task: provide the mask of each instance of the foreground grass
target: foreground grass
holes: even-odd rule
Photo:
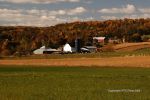
[[[23,66],[23,68],[19,68],[19,66],[15,68],[11,68],[11,66],[1,66],[0,71],[0,100],[134,100],[149,100],[150,98],[150,69],[142,68],[92,68],[78,67],[74,68],[60,67],[40,68],[40,66],[35,68],[31,66]],[[122,89],[126,89],[135,90],[133,91],[110,92],[109,90],[124,90]],[[139,91],[134,91],[137,90]]]

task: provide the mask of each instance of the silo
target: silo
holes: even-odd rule
[[[78,38],[75,40],[75,44],[76,52],[80,52],[81,44],[81,40],[82,39]]]

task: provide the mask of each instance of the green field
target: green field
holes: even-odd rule
[[[70,68],[64,67],[47,67],[41,68],[40,66],[35,68],[36,67],[28,66],[19,66],[15,68],[11,68],[11,66],[1,66],[0,71],[0,100],[150,100],[150,69],[144,68],[101,68],[93,67],[95,68],[83,67],[68,67]],[[117,91],[112,91],[112,90],[116,90]]]

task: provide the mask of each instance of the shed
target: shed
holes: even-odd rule
[[[35,54],[47,54],[56,53],[60,53],[61,51],[56,49],[48,48],[47,48],[44,46],[42,46],[42,47],[32,52]]]
[[[93,46],[84,46],[82,49],[84,48],[89,50],[89,52],[96,52],[97,51],[97,47]]]

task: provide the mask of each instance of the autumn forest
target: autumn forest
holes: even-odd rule
[[[116,20],[98,21],[94,21],[80,22],[80,21],[69,23],[64,23],[53,26],[46,27],[16,26],[0,26],[0,45],[1,43],[0,51],[0,55],[13,55],[17,52],[25,52],[25,54],[31,54],[33,50],[37,49],[43,45],[53,48],[57,48],[63,45],[67,42],[71,44],[71,46],[74,46],[74,42],[76,38],[80,38],[82,41],[82,45],[87,45],[91,44],[92,38],[96,36],[104,36],[108,38],[119,39],[120,39],[121,42],[124,38],[126,42],[140,42],[145,41],[149,38],[145,36],[150,35],[150,19],[124,19],[120,20]]]

